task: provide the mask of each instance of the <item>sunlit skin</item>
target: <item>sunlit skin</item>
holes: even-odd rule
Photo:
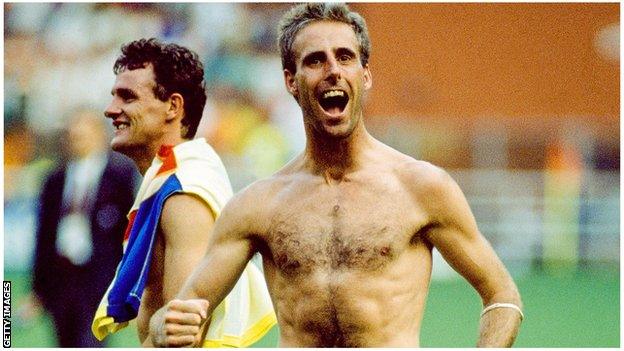
[[[134,160],[143,174],[151,162],[162,144],[176,145],[182,141],[180,127],[181,115],[180,111],[181,98],[179,94],[174,94],[166,101],[158,100],[154,94],[155,81],[153,67],[149,65],[145,68],[121,71],[117,76],[111,92],[113,98],[105,111],[105,116],[111,119],[115,130],[111,145],[112,149],[125,154]]]
[[[288,91],[296,98],[303,112],[305,127],[308,133],[318,134],[332,138],[349,136],[353,131],[358,121],[362,116],[361,102],[364,92],[372,87],[372,78],[369,68],[361,65],[357,39],[351,27],[343,23],[323,21],[309,24],[299,32],[292,47],[296,53],[296,72],[284,71],[285,80]],[[343,111],[325,111],[320,104],[319,99],[323,93],[330,90],[343,90],[349,98],[349,102]]]
[[[455,182],[446,172],[426,162],[418,161],[383,144],[368,133],[362,119],[362,97],[372,84],[370,68],[361,64],[356,36],[349,25],[329,21],[318,21],[305,26],[295,37],[296,72],[284,71],[285,85],[301,106],[306,133],[306,150],[271,177],[254,183],[236,195],[226,206],[215,224],[207,254],[174,300],[154,314],[149,324],[155,346],[197,346],[202,337],[197,328],[226,295],[254,253],[262,253],[265,276],[279,322],[281,347],[419,347],[420,330],[432,268],[433,247],[479,292],[484,306],[498,301],[522,305],[515,284],[492,248],[479,231],[465,197]],[[519,313],[510,309],[494,309],[481,319],[478,346],[511,346],[520,325]],[[323,104],[323,95],[330,89],[348,94],[348,104]]]

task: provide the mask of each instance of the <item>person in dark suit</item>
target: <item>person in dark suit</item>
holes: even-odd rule
[[[42,305],[52,315],[60,347],[103,347],[90,332],[91,319],[102,295],[115,274],[115,270],[122,256],[122,243],[127,222],[126,215],[132,204],[135,191],[135,180],[138,175],[135,165],[123,155],[113,152],[108,152],[106,127],[95,110],[80,108],[73,112],[68,120],[66,144],[67,158],[46,178],[40,197],[33,281],[35,303]]]

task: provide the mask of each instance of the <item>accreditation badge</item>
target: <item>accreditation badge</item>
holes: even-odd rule
[[[56,249],[59,254],[67,258],[75,265],[79,266],[88,262],[91,257],[93,251],[93,247],[90,222],[84,214],[80,213],[73,213],[63,217],[59,223],[58,234],[56,242]]]

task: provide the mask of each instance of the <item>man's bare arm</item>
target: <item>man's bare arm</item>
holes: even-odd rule
[[[198,197],[188,194],[176,194],[167,199],[164,205],[160,220],[159,227],[161,235],[157,239],[156,250],[164,249],[152,260],[162,260],[162,262],[152,262],[161,270],[154,273],[161,275],[147,283],[156,285],[150,287],[150,293],[144,294],[142,305],[145,309],[146,318],[144,322],[142,317],[139,329],[139,337],[143,346],[151,347],[151,339],[148,334],[149,326],[149,318],[154,312],[176,296],[184,282],[188,278],[204,256],[207,246],[210,233],[214,224],[213,214],[206,203]],[[160,293],[151,293],[154,289],[159,290]]]
[[[520,296],[513,280],[491,246],[478,230],[475,219],[463,194],[455,182],[444,171],[439,171],[427,188],[428,195],[425,206],[432,219],[433,226],[424,236],[433,244],[449,264],[473,286],[481,296],[484,308],[496,303],[512,304],[522,309]],[[513,308],[504,307],[490,310],[483,315],[480,321],[480,331],[477,346],[482,347],[508,347],[512,345],[517,335],[521,321],[521,314]]]
[[[228,204],[215,224],[213,233],[210,238],[206,255],[187,280],[176,297],[153,315],[150,321],[150,333],[153,344],[157,347],[182,346],[201,346],[202,337],[207,329],[205,322],[212,312],[233,288],[254,252],[253,244],[250,238],[244,234],[247,228],[246,222],[240,214],[246,209],[234,198]]]
[[[486,313],[481,317],[479,331],[479,339],[477,343],[477,347],[511,347],[517,335],[521,322],[520,313],[514,309],[510,308],[497,308]],[[520,302],[513,304],[520,308]]]

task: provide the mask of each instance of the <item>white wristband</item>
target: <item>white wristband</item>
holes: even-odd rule
[[[522,311],[517,305],[510,303],[495,303],[490,305],[483,309],[480,316],[482,317],[484,314],[494,309],[499,308],[510,308],[515,310],[520,314],[521,320],[521,322],[524,318],[524,315]]]

